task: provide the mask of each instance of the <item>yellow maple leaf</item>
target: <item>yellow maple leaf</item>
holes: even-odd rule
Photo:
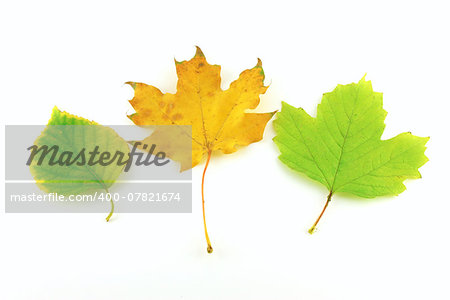
[[[128,117],[137,125],[192,125],[192,132],[189,137],[192,141],[192,165],[186,167],[179,153],[165,153],[176,160],[177,155],[183,169],[195,166],[207,155],[207,159],[202,181],[202,199],[203,197],[204,175],[213,151],[221,151],[226,154],[235,152],[238,146],[245,146],[261,140],[266,124],[275,113],[247,113],[247,109],[255,109],[260,101],[260,94],[264,94],[268,87],[264,85],[264,74],[260,58],[255,68],[244,70],[236,81],[232,82],[228,90],[221,90],[220,65],[209,65],[204,55],[198,46],[195,55],[190,61],[175,62],[178,79],[176,94],[163,93],[156,87],[142,83],[128,82],[135,90],[134,98],[130,102],[136,112]],[[158,140],[158,134],[154,132],[148,139],[153,141]],[[212,251],[205,225],[205,233],[208,244],[208,253]]]

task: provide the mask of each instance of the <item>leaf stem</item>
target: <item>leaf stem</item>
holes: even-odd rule
[[[322,211],[317,219],[313,225],[308,231],[311,234],[313,234],[316,230],[317,225],[319,222],[325,211],[328,206],[328,205],[331,200],[332,195],[332,191],[330,191],[329,196],[328,194],[327,199]]]
[[[112,198],[112,196],[110,200],[111,206],[111,210],[109,214],[106,218],[106,221],[109,222],[109,221],[112,216],[114,212],[114,202]],[[105,192],[106,190],[107,195],[110,194],[107,188],[105,188]]]
[[[205,213],[205,209],[204,190],[204,186],[205,174],[210,161],[211,157],[212,150],[209,150],[207,159],[203,173],[202,180],[201,192],[202,194],[202,200],[203,218],[204,226],[205,236],[207,244],[207,251],[208,253],[212,253],[213,251],[210,240],[208,235],[206,223]]]

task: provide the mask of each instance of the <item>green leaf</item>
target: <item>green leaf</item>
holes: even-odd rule
[[[424,155],[425,145],[429,138],[418,137],[409,133],[402,133],[393,138],[386,140],[380,140],[385,126],[384,121],[387,113],[382,107],[382,94],[373,91],[371,83],[362,78],[360,82],[346,85],[338,85],[333,92],[323,94],[322,102],[318,105],[316,118],[312,117],[301,108],[296,108],[286,103],[282,103],[282,110],[277,115],[274,125],[277,135],[274,140],[281,152],[279,159],[285,164],[294,170],[302,173],[326,186],[329,192],[325,207],[314,226],[310,229],[310,233],[314,232],[315,228],[330,200],[332,195],[337,192],[345,192],[366,198],[387,195],[398,195],[406,189],[402,181],[408,178],[421,178],[418,168],[427,162],[428,158]]]
[[[102,126],[92,121],[61,111],[55,106],[47,126],[33,144],[38,147],[46,146],[49,150],[54,146],[58,147],[58,151],[52,151],[43,156],[43,150],[35,154],[30,165],[30,170],[40,189],[49,193],[57,193],[65,195],[73,195],[90,193],[96,190],[104,190],[108,193],[108,188],[112,185],[121,173],[125,166],[114,163],[104,165],[98,164],[89,164],[90,152],[97,147],[99,153],[110,152],[113,156],[117,151],[124,154],[124,161],[128,158],[129,149],[127,144],[113,129]],[[81,163],[83,158],[76,156],[84,150],[85,163]],[[57,153],[53,159],[56,164],[50,165],[53,153]],[[94,161],[99,159],[98,154]],[[111,218],[112,211],[107,219]],[[42,156],[42,162],[38,162]],[[67,151],[64,157],[62,154]],[[72,164],[65,163],[72,161]]]

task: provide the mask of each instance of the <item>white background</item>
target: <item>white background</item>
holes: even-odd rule
[[[71,4],[61,1],[2,1],[0,8],[0,91],[2,124],[47,124],[53,106],[104,124],[131,124],[125,115],[134,111],[127,101],[133,97],[133,90],[123,82],[138,81],[154,85],[166,92],[175,92],[176,80],[174,60],[190,59],[199,44],[210,63],[222,65],[223,89],[243,70],[253,67],[259,56],[262,60],[269,89],[261,98],[260,112],[279,109],[282,100],[314,114],[323,93],[331,91],[337,84],[357,82],[366,72],[376,91],[384,92],[384,107],[388,112],[384,139],[408,130],[418,136],[431,136],[426,154],[431,160],[420,169],[423,179],[406,182],[407,190],[399,196],[368,200],[340,195],[335,196],[319,226],[319,231],[311,236],[306,232],[321,210],[327,194],[326,189],[302,175],[292,172],[277,159],[278,151],[272,140],[274,132],[270,121],[263,140],[230,155],[215,155],[207,172],[206,193],[208,226],[215,251],[211,256],[206,253],[202,225],[200,187],[203,163],[194,169],[193,214],[116,214],[111,223],[105,223],[103,214],[10,214],[0,213],[0,299],[95,299],[412,299],[450,299],[449,283],[450,271],[448,171],[450,48],[448,43],[450,23],[445,1],[354,1],[269,1],[175,2],[162,1],[75,1]]]

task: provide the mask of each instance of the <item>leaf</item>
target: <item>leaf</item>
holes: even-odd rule
[[[318,105],[316,118],[311,117],[301,108],[295,108],[286,103],[282,103],[282,110],[277,115],[274,125],[277,135],[274,140],[281,152],[279,159],[291,169],[302,173],[326,186],[329,192],[325,206],[321,214],[309,232],[313,233],[333,194],[337,192],[344,192],[367,198],[388,195],[398,195],[406,189],[403,183],[405,179],[422,177],[417,169],[427,162],[428,158],[424,155],[425,145],[430,138],[416,137],[410,133],[402,133],[393,138],[386,140],[380,140],[385,126],[384,121],[387,113],[382,107],[382,94],[372,90],[371,82],[362,78],[359,82],[346,85],[338,85],[333,92],[323,94],[322,102]]]
[[[140,83],[128,82],[135,90],[134,98],[130,102],[136,112],[128,117],[137,125],[192,125],[192,133],[188,133],[192,141],[192,166],[182,165],[182,169],[190,168],[198,164],[204,156],[208,156],[206,167],[213,151],[220,151],[226,154],[235,152],[238,146],[246,146],[262,139],[265,126],[274,113],[247,113],[247,109],[255,109],[260,102],[259,95],[264,94],[267,88],[264,84],[264,73],[260,59],[254,68],[243,71],[237,80],[232,82],[228,90],[221,90],[220,66],[208,64],[202,51],[198,47],[195,56],[189,61],[175,62],[178,77],[177,90],[176,94],[163,93],[156,87]],[[208,253],[212,251],[205,225],[205,234],[208,245]],[[154,132],[144,143],[149,143],[156,137]],[[203,193],[203,180],[202,182],[202,195]]]
[[[30,170],[40,189],[49,193],[57,193],[65,195],[76,194],[82,194],[102,189],[108,192],[108,188],[112,185],[123,170],[124,166],[112,163],[105,166],[98,164],[88,164],[89,152],[94,150],[97,146],[100,153],[107,151],[113,154],[119,151],[127,155],[129,151],[128,145],[113,129],[102,126],[92,121],[61,111],[55,106],[47,126],[34,143],[37,147],[46,146],[50,149],[54,146],[58,147],[57,152],[50,152],[45,156],[40,164],[38,162],[43,152],[37,152],[30,164]],[[78,154],[84,150],[85,164],[81,164],[82,160],[81,156],[73,164],[59,164],[49,165],[53,153],[57,153],[53,161],[64,162],[74,162]],[[111,217],[113,210],[113,204],[111,200],[112,210],[107,220]],[[67,154],[63,155],[66,150]]]
[[[227,154],[237,151],[236,146],[245,146],[261,140],[266,123],[271,119],[274,113],[245,113],[249,109],[255,109],[260,102],[259,95],[264,94],[267,89],[263,84],[264,74],[260,59],[254,68],[245,71],[240,74],[239,79],[230,84],[230,88],[224,91],[221,89],[220,66],[208,64],[202,51],[197,46],[197,51],[194,57],[188,61],[176,62],[176,69],[178,77],[177,90],[176,94],[162,93],[158,88],[142,83],[128,82],[135,90],[134,98],[130,102],[136,112],[128,117],[137,125],[192,125],[192,167],[196,165],[211,151],[221,151]]]

